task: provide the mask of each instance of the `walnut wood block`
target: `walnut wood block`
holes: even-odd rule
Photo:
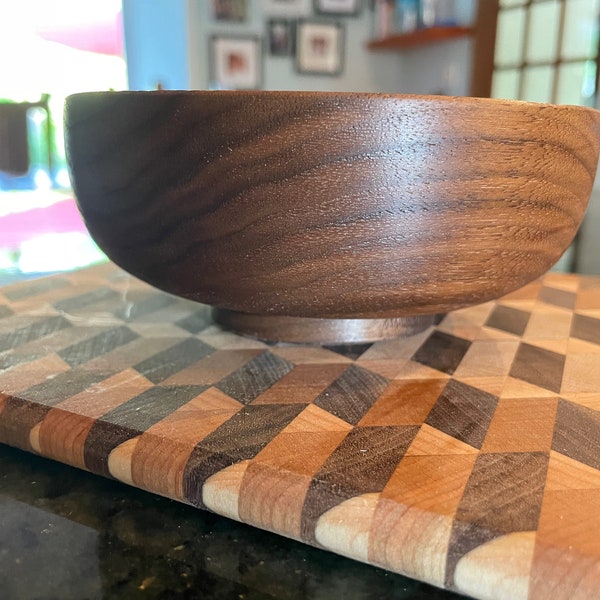
[[[582,219],[596,170],[600,132],[600,113],[590,109],[471,98],[413,97],[360,94],[269,92],[192,92],[95,93],[72,96],[66,103],[67,146],[78,203],[91,234],[112,259],[124,269],[163,290],[221,308],[247,314],[336,319],[388,318],[435,314],[493,299],[520,287],[547,271],[569,245]]]
[[[392,338],[410,336],[422,331],[434,323],[439,316],[433,315],[422,315],[410,317],[401,317],[382,319],[333,319],[271,315],[255,315],[221,309],[214,309],[212,315],[214,320],[223,327],[240,334],[267,341],[282,341],[309,344],[326,344],[372,342]]]
[[[224,331],[212,322],[210,307],[163,294],[108,264],[79,272],[0,288],[0,441],[345,555],[484,600],[563,600],[595,598],[600,587],[600,296],[600,279],[551,274],[501,299],[451,313],[437,325],[411,337],[353,346],[270,345]]]

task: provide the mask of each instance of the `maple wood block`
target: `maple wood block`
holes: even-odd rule
[[[474,597],[489,598],[509,597],[513,600],[527,600],[529,592],[529,579],[535,541],[535,532],[518,532],[497,538],[471,551],[458,561],[455,576],[455,582],[457,589]],[[503,565],[493,573],[486,572],[485,565],[491,562]]]
[[[548,491],[544,494],[531,578],[531,597],[582,600],[597,595],[600,578],[600,546],[596,536],[591,536],[589,531],[597,531],[600,524],[600,498],[596,489]],[[560,527],[556,527],[556,522],[560,523]]]
[[[158,91],[78,94],[67,99],[65,118],[68,155],[78,204],[90,232],[111,259],[131,273],[165,291],[211,305],[218,321],[238,331],[264,339],[325,343],[354,342],[411,334],[432,324],[433,315],[491,300],[521,287],[547,271],[570,244],[583,217],[596,171],[600,133],[600,113],[593,109],[485,99],[345,93]],[[549,298],[567,293],[563,290],[549,290]]]

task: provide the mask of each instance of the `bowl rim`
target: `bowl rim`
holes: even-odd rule
[[[162,90],[106,90],[78,92],[67,96],[65,102],[69,102],[77,98],[92,97],[137,97],[142,98],[156,96],[184,96],[194,97],[219,95],[234,98],[259,96],[264,98],[301,97],[352,99],[377,100],[413,103],[414,102],[430,102],[442,104],[466,104],[486,106],[496,106],[511,107],[516,109],[529,108],[571,110],[600,114],[600,108],[569,104],[560,104],[509,99],[468,96],[423,94],[385,93],[361,91],[281,90],[218,90],[196,89],[164,89]]]

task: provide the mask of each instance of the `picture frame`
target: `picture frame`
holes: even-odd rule
[[[262,13],[271,17],[293,17],[298,18],[311,16],[313,11],[313,0],[261,0],[261,7]]]
[[[294,30],[294,21],[283,18],[273,18],[268,20],[267,25],[267,39],[270,56],[289,56],[294,54],[295,43]]]
[[[296,58],[295,62],[297,72],[303,74],[314,74],[335,76],[342,73],[344,65],[344,55],[345,31],[342,22],[332,21],[300,20],[296,26]]]
[[[319,15],[338,16],[358,16],[362,10],[363,0],[313,0],[314,12]]]
[[[262,41],[259,36],[249,35],[245,36],[214,34],[210,39],[210,47],[209,54],[211,62],[210,76],[211,84],[211,89],[234,90],[259,89],[262,83]]]
[[[247,0],[212,0],[213,18],[218,21],[243,22],[247,20]]]

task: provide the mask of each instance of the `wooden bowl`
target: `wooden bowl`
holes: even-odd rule
[[[599,150],[600,112],[585,108],[483,99],[338,93],[158,91],[89,93],[68,97],[65,115],[68,158],[79,208],[92,236],[112,260],[132,274],[168,292],[214,306],[217,320],[238,331],[266,339],[326,343],[365,341],[412,332],[429,324],[435,315],[499,297],[526,284],[548,270],[569,246],[582,220],[594,180]]]

